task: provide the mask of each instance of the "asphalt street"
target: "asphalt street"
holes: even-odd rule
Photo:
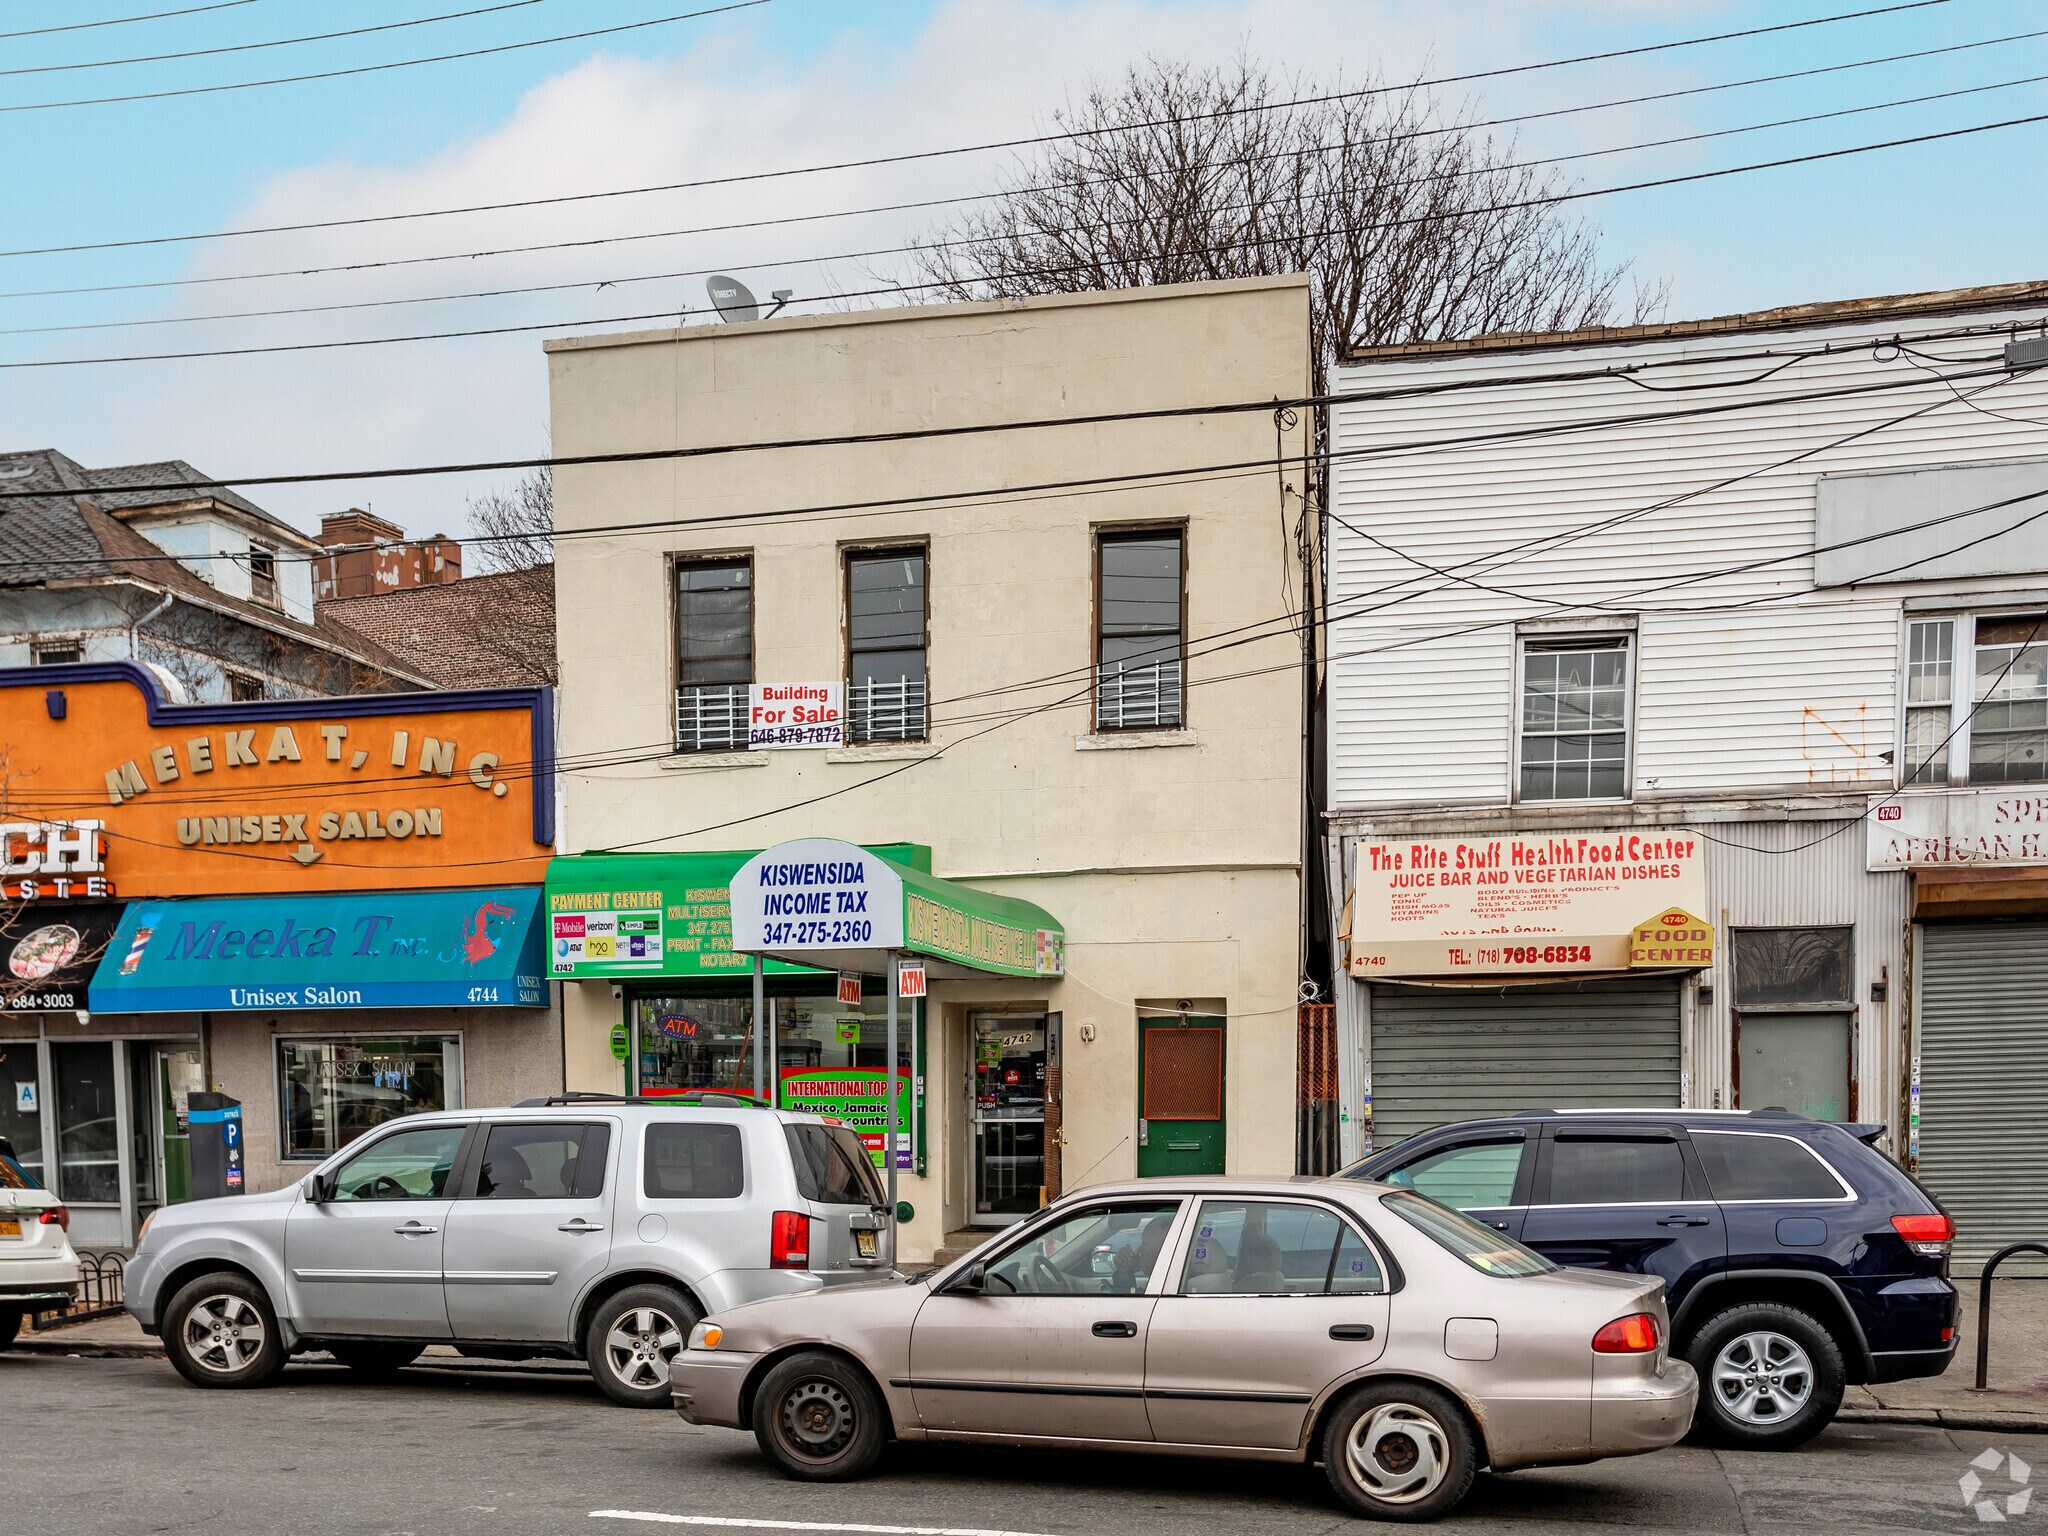
[[[1234,1536],[1365,1530],[1334,1505],[1318,1473],[1220,1462],[932,1447],[898,1447],[875,1478],[856,1485],[800,1485],[776,1477],[743,1433],[691,1428],[669,1413],[618,1409],[576,1374],[413,1368],[388,1385],[360,1385],[335,1366],[296,1364],[272,1389],[214,1393],[187,1387],[164,1362],[0,1354],[0,1531],[56,1536],[127,1536],[131,1533],[465,1533],[630,1536],[696,1530],[711,1536],[772,1536],[779,1531],[887,1536],[910,1532]],[[1782,1456],[1682,1448],[1622,1462],[1482,1478],[1446,1530],[1557,1533],[1575,1526],[1653,1532],[1858,1533],[1982,1529],[1958,1486],[1972,1459],[1992,1447],[2048,1472],[2048,1437],[1867,1424],[1840,1424],[1804,1451]],[[2048,1497],[2037,1508],[2017,1507],[2003,1529],[2048,1528]],[[2013,1493],[2009,1462],[1984,1476],[1983,1498]]]

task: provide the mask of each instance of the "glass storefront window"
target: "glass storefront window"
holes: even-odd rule
[[[887,1024],[885,997],[871,992],[858,1009],[838,1001],[834,991],[819,992],[767,998],[774,1031],[774,1090],[781,1107],[837,1116],[857,1132],[878,1160],[882,1152],[886,1118]],[[752,1006],[750,997],[637,997],[632,1003],[637,1092],[652,1097],[702,1090],[751,1098],[753,1094]],[[917,1005],[907,1000],[899,1005],[898,1069],[905,1076],[904,1097],[908,1109]],[[901,1147],[902,1167],[911,1167],[911,1148]]]
[[[44,1167],[41,1106],[37,1041],[30,1039],[0,1041],[0,1137],[12,1143],[20,1163],[40,1184],[49,1183]]]
[[[461,1041],[459,1035],[435,1034],[317,1039],[283,1038],[278,1041],[281,1145],[286,1158],[319,1158],[329,1155],[385,1121],[414,1112],[462,1107]]]
[[[120,1145],[117,1131],[114,1054],[111,1042],[52,1042],[50,1047],[58,1123],[58,1196],[68,1204],[118,1204],[121,1198]]]

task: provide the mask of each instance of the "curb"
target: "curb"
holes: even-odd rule
[[[1994,1409],[1843,1409],[1836,1416],[1836,1422],[1914,1425],[1987,1432],[2048,1434],[2048,1413],[2024,1412],[2000,1412]]]

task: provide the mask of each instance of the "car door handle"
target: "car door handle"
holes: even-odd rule
[[[1135,1323],[1129,1322],[1107,1321],[1095,1323],[1091,1330],[1094,1336],[1104,1338],[1134,1338],[1137,1331]]]
[[[1710,1224],[1707,1218],[1688,1216],[1673,1216],[1659,1219],[1656,1224],[1662,1227],[1703,1227]]]
[[[567,1223],[558,1226],[557,1230],[566,1233],[597,1233],[605,1230],[604,1225],[591,1223],[582,1218],[578,1217]]]
[[[1340,1324],[1329,1327],[1329,1336],[1332,1340],[1343,1341],[1369,1341],[1376,1335],[1373,1326],[1369,1324]]]
[[[1510,1223],[1505,1221],[1494,1221],[1489,1223],[1492,1228],[1499,1231],[1505,1232],[1509,1230]]]
[[[438,1227],[421,1224],[416,1221],[409,1221],[403,1226],[393,1229],[397,1235],[408,1236],[432,1235],[438,1233]]]

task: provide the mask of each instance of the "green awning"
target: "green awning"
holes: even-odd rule
[[[745,976],[752,972],[752,956],[733,952],[729,882],[756,850],[691,853],[612,853],[557,857],[550,861],[545,881],[549,975],[557,979]],[[896,843],[873,850],[908,870],[930,870],[929,847]],[[809,973],[814,966],[769,960],[763,968],[772,973]]]
[[[940,976],[1057,976],[1063,973],[1064,931],[1056,920],[1036,905],[946,880],[878,852],[833,839],[809,838],[785,842],[745,860],[730,877],[730,947],[739,955],[761,954],[770,961],[873,974],[884,972],[891,953],[926,957],[929,971]]]

